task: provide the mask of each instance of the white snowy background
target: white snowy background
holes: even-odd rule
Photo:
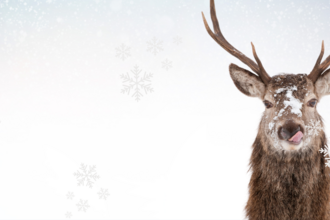
[[[44,0],[0,0],[0,9],[0,219],[153,219],[243,219],[250,175],[247,171],[251,148],[264,107],[260,100],[247,97],[237,90],[230,78],[228,70],[229,63],[235,63],[242,67],[249,68],[217,45],[207,33],[202,22],[201,10],[211,24],[208,0]],[[289,1],[283,0],[215,0],[216,8],[222,31],[227,39],[238,49],[253,59],[250,43],[252,40],[267,71],[272,75],[283,72],[290,73],[310,73],[320,52],[321,40],[325,40],[325,56],[330,55],[330,1],[300,0]],[[330,97],[325,97],[318,106],[318,110],[330,128]],[[135,89],[124,90],[130,83],[123,80],[134,79],[135,75],[141,80],[140,91],[143,96],[134,96]]]

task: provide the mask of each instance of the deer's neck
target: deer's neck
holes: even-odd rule
[[[247,215],[250,220],[256,219],[289,220],[295,219],[299,220],[306,219],[330,219],[329,210],[329,205],[330,181],[328,168],[325,167],[325,159],[323,155],[317,151],[309,152],[313,155],[305,155],[294,157],[288,160],[278,155],[270,155],[265,152],[261,143],[257,138],[253,147],[253,151],[250,162],[252,173],[250,184],[249,200],[246,207]]]

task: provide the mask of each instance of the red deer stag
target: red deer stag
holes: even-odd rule
[[[255,220],[330,220],[330,183],[329,170],[326,166],[326,159],[320,150],[327,148],[322,119],[316,109],[317,104],[322,97],[330,94],[330,69],[326,70],[330,64],[330,55],[321,63],[324,52],[324,43],[322,42],[321,52],[313,69],[310,74],[281,74],[270,77],[263,66],[252,43],[253,55],[257,63],[247,57],[235,48],[226,40],[221,32],[216,15],[214,0],[210,0],[210,7],[214,33],[209,27],[203,13],[202,13],[204,24],[208,33],[221,47],[251,68],[257,75],[234,64],[230,64],[229,69],[230,75],[236,87],[247,96],[260,98],[266,107],[260,123],[258,133],[252,147],[252,153],[250,161],[250,167],[252,174],[249,186],[249,197],[245,209],[247,219]]]

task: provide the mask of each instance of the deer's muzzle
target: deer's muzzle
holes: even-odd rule
[[[299,125],[290,120],[291,121],[287,121],[283,126],[279,128],[278,133],[279,139],[288,141],[291,144],[300,144],[301,141],[304,135],[303,134],[303,130],[302,126]]]

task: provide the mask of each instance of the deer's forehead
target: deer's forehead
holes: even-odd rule
[[[266,97],[265,97],[278,103],[282,103],[285,99],[286,101],[288,96],[292,96],[297,99],[301,101],[303,101],[308,94],[312,91],[313,91],[313,87],[312,82],[308,79],[306,74],[283,74],[279,75],[273,76],[268,86],[267,91]]]

